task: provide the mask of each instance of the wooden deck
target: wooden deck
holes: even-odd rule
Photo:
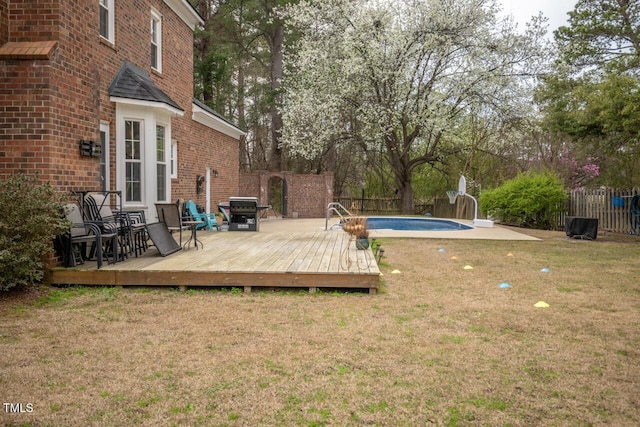
[[[53,268],[47,276],[48,282],[55,285],[165,286],[178,286],[182,289],[199,286],[244,288],[245,293],[256,287],[283,288],[308,288],[311,293],[318,288],[333,288],[368,289],[370,293],[376,293],[379,282],[379,269],[371,249],[356,251],[355,244],[346,233],[337,231],[293,232],[218,232],[198,231],[198,239],[204,244],[204,249],[197,250],[192,246],[162,258],[152,246],[143,256],[114,264],[104,265],[99,271],[93,261],[74,268]],[[183,234],[183,242],[189,237]]]

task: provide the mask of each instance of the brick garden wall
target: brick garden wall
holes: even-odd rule
[[[333,173],[325,173],[320,175],[306,175],[298,174],[290,176],[288,188],[288,212],[290,217],[295,217],[296,215],[301,218],[321,218],[326,216],[326,210],[328,203],[333,201]]]
[[[276,177],[286,181],[287,191],[287,216],[302,218],[321,218],[325,216],[327,204],[333,201],[333,175],[330,171],[322,174],[295,174],[291,172],[276,172],[258,171],[250,173],[240,172],[239,196],[257,197],[261,205],[269,205],[269,182],[271,178]]]

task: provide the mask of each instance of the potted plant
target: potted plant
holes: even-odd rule
[[[348,217],[343,225],[343,230],[355,238],[356,248],[362,250],[369,248],[369,232],[367,228],[366,217]]]
[[[369,234],[368,230],[364,229],[355,235],[355,238],[356,248],[360,250],[364,250],[368,249],[370,245],[369,240]]]
[[[222,226],[224,219],[224,217],[222,213],[220,212],[215,212],[215,217],[218,224],[218,226]]]

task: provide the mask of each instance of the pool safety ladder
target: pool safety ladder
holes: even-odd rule
[[[344,221],[344,217],[342,214],[343,213],[348,216],[352,216],[350,212],[343,206],[338,202],[330,202],[327,207],[325,227],[325,230],[327,230],[341,227],[341,225]],[[329,228],[328,225],[329,220],[334,212],[340,217],[340,222],[333,225]],[[342,209],[342,213],[340,211]]]

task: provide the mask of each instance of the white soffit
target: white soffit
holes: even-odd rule
[[[197,122],[233,138],[238,139],[247,134],[236,127],[216,116],[203,109],[196,104],[192,102],[192,119]]]
[[[142,100],[132,99],[131,98],[115,97],[111,96],[110,99],[111,102],[132,105],[144,107],[157,108],[166,110],[171,113],[178,116],[182,117],[185,113],[183,111],[175,108],[165,103]]]
[[[163,0],[193,31],[198,24],[202,25],[205,23],[200,16],[188,2],[187,0]]]

